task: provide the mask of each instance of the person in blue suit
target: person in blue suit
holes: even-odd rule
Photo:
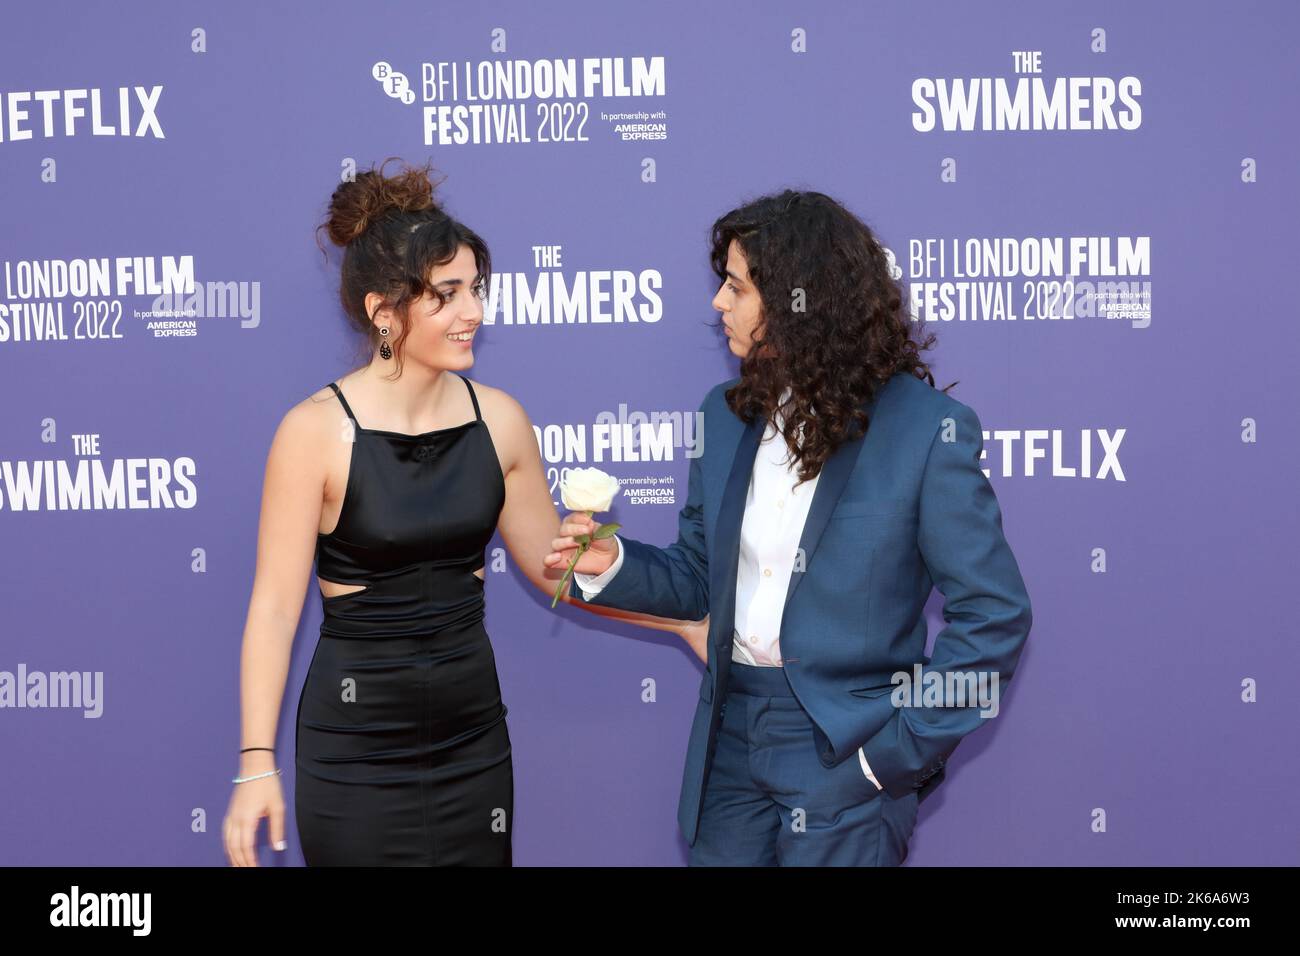
[[[998,695],[1012,677],[1031,626],[1031,606],[1020,570],[1004,535],[999,504],[981,465],[984,430],[974,410],[936,387],[921,352],[933,346],[933,333],[919,341],[885,250],[865,223],[824,193],[787,191],[755,200],[722,216],[713,226],[711,262],[722,283],[713,301],[741,374],[712,388],[702,402],[703,452],[690,460],[687,499],[679,514],[677,542],[663,548],[619,534],[590,541],[575,567],[569,595],[598,605],[707,624],[703,677],[686,756],[677,817],[694,865],[897,865],[904,861],[920,803],[944,780],[946,762],[961,740],[997,711]],[[600,525],[584,512],[569,513],[544,565],[566,569],[583,535],[592,535]],[[945,621],[927,658],[924,606],[934,586],[942,593]]]

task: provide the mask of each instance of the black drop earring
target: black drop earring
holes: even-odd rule
[[[389,331],[389,327],[385,326],[378,329],[382,338],[380,350],[380,354],[383,359],[391,359],[392,355],[392,351],[389,345],[387,338]]]

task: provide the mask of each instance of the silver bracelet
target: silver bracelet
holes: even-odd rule
[[[280,774],[282,769],[277,769],[246,777],[238,777],[232,778],[232,782],[238,784],[274,775]]]

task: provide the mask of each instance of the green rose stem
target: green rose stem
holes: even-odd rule
[[[579,549],[570,563],[557,587],[552,603],[551,608],[555,607],[569,580],[579,559],[585,551],[589,549],[593,536],[585,533],[573,536],[575,541],[579,543]],[[614,534],[622,526],[616,523],[602,524],[595,532],[594,539],[604,539]],[[588,510],[584,512],[590,519],[594,515],[594,511]]]

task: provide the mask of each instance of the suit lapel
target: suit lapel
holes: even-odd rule
[[[733,640],[736,590],[741,532],[747,494],[761,437],[766,428],[766,422],[757,418],[742,432],[724,490],[716,525],[716,542],[710,567],[710,593],[720,596],[710,622],[711,639],[720,652],[729,648]],[[865,436],[841,444],[823,464],[800,538],[803,572],[797,562],[790,579],[785,604],[787,608],[812,559],[833,511],[843,493],[864,445]],[[871,401],[860,406],[871,415],[879,399],[880,389]],[[724,627],[722,622],[732,622],[731,627]]]
[[[799,584],[805,576],[830,517],[843,492],[863,446],[863,438],[840,444],[823,465],[802,531],[799,546],[802,561],[796,555],[796,563],[788,585],[785,607],[788,607]]]
[[[734,615],[741,529],[746,499],[758,447],[766,424],[759,416],[743,430],[734,456],[732,465],[723,493],[715,530],[714,560],[710,561],[710,594],[719,596],[715,616],[711,616],[710,629],[715,646],[723,648],[732,644],[734,625],[723,627],[724,622],[734,622]]]

